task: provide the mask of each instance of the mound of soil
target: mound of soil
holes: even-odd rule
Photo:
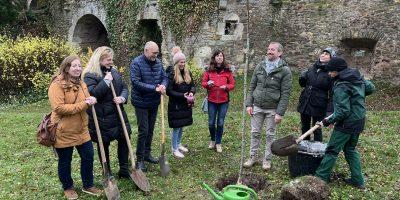
[[[281,199],[286,200],[325,200],[329,198],[330,191],[328,186],[325,182],[320,179],[313,176],[303,176],[292,181],[282,187]]]
[[[266,188],[270,185],[267,181],[266,177],[257,175],[255,174],[247,174],[242,176],[242,184],[247,186],[257,192]],[[220,191],[225,187],[229,185],[233,185],[237,184],[238,176],[238,174],[233,174],[229,175],[225,175],[219,179],[215,185],[218,189]]]

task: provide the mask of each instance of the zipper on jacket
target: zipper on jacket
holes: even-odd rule
[[[216,93],[217,91],[217,102],[219,102],[220,101],[219,96],[219,92],[220,88],[217,88]],[[220,77],[218,73],[217,74],[217,80],[220,80]]]

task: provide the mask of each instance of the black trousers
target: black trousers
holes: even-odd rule
[[[129,152],[125,137],[122,135],[121,137],[117,139],[118,142],[117,153],[119,164],[119,174],[129,174],[129,170],[128,161]],[[107,166],[111,173],[110,163],[109,152],[109,148],[110,144],[109,142],[107,143],[103,143],[105,152],[106,159],[108,166]],[[102,162],[101,156],[100,152],[100,149],[98,143],[97,144],[98,153],[100,160],[101,164]]]
[[[305,114],[301,114],[302,132],[303,134],[308,131],[311,127],[311,120],[312,122],[312,126],[313,126],[319,121],[321,121],[325,118],[322,116],[313,116]],[[322,132],[321,128],[319,128],[314,131],[314,141],[318,141],[322,142]],[[306,140],[310,140],[310,136],[309,136],[304,139]]]
[[[155,124],[157,115],[158,107],[152,108],[141,108],[135,107],[135,112],[137,119],[138,133],[138,137],[136,151],[137,161],[143,161],[145,157],[146,158],[150,156],[152,142],[154,129]]]

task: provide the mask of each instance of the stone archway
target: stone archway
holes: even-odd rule
[[[141,44],[144,44],[143,45],[148,41],[154,41],[159,46],[160,50],[159,58],[162,58],[162,55],[167,52],[165,52],[166,46],[165,41],[163,41],[163,36],[161,27],[162,27],[159,13],[158,12],[158,5],[156,0],[150,0],[145,2],[145,4],[142,11],[138,13],[138,21],[139,27],[138,31],[141,38]]]
[[[83,51],[87,51],[86,47],[90,47],[93,49],[101,45],[105,45],[109,46],[109,42],[107,36],[106,12],[101,2],[100,1],[86,0],[79,1],[70,1],[65,4],[64,10],[67,14],[68,24],[68,41],[77,46],[81,46]]]
[[[147,42],[148,41],[153,41],[161,48],[162,46],[162,42],[163,42],[161,30],[158,24],[158,20],[152,19],[143,19],[139,21],[139,28],[138,30],[141,37],[141,43],[143,44]],[[159,57],[161,57],[161,50],[160,48],[160,52]]]
[[[82,49],[84,52],[89,47],[94,50],[98,47],[103,46],[110,46],[110,43],[108,37],[107,31],[105,27],[101,21],[95,16],[91,14],[86,14],[81,17],[77,22],[75,26],[72,38],[72,42],[78,44]]]

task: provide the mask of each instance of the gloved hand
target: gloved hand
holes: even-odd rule
[[[328,122],[328,118],[326,118],[322,120],[322,124],[326,127],[327,127],[332,123]]]
[[[207,83],[209,87],[210,85],[210,87],[214,85],[214,81],[213,80],[209,80]]]
[[[183,96],[186,98],[189,108],[190,106],[191,108],[194,104],[194,100],[195,102],[194,96],[187,93]]]

